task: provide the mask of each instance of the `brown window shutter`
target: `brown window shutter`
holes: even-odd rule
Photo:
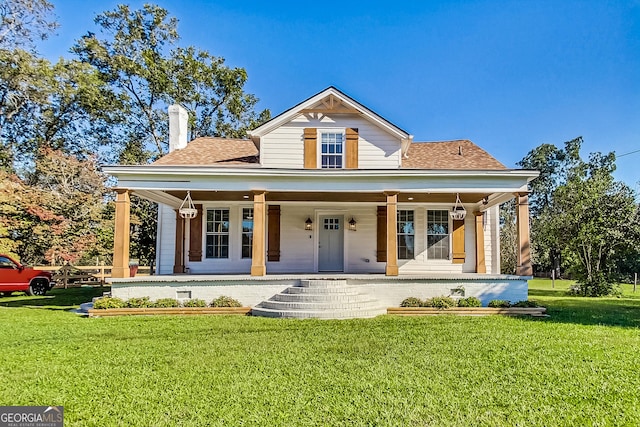
[[[387,262],[387,208],[386,206],[377,206],[377,249],[376,253],[378,262]]]
[[[199,204],[195,206],[197,212],[196,216],[190,220],[190,228],[189,233],[190,237],[189,250],[188,254],[190,262],[202,262],[202,235],[203,213],[203,208],[201,204]]]
[[[268,238],[267,261],[277,262],[280,261],[280,205],[268,205]]]
[[[351,169],[358,169],[358,140],[359,136],[358,132],[358,128],[346,128],[346,168]]]
[[[304,128],[304,168],[314,169],[317,168],[317,128]]]
[[[453,258],[452,262],[455,264],[461,264],[465,262],[465,233],[464,220],[453,220],[452,246],[453,244],[452,250]]]

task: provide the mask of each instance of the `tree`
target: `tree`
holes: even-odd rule
[[[506,274],[515,274],[517,265],[517,250],[518,250],[516,217],[515,205],[515,201],[512,200],[500,206],[500,241],[501,273]]]
[[[109,87],[111,104],[117,108],[110,116],[113,151],[117,153],[117,161],[122,164],[140,164],[155,160],[168,152],[168,119],[167,108],[169,104],[181,103],[188,111],[192,139],[199,136],[216,136],[245,137],[247,130],[269,119],[269,110],[257,114],[253,111],[258,100],[254,95],[243,92],[248,75],[244,69],[226,67],[224,59],[193,47],[182,48],[175,45],[178,41],[177,20],[161,7],[147,4],[141,9],[135,11],[124,5],[98,15],[95,20],[100,28],[100,34],[88,33],[77,42],[73,49],[80,60],[95,67]],[[133,231],[131,235],[131,255],[148,262],[154,258],[157,206],[133,196],[131,200]]]
[[[125,142],[118,147],[121,156],[131,160],[131,150],[139,155],[138,164],[161,157],[168,150],[167,105],[178,102],[182,104],[189,110],[192,136],[244,136],[248,128],[255,126],[258,122],[270,118],[267,109],[258,115],[253,111],[258,99],[242,90],[247,78],[246,71],[241,68],[230,68],[224,65],[224,59],[193,47],[169,49],[179,41],[177,30],[177,20],[169,15],[168,11],[158,6],[146,4],[141,10],[131,10],[127,5],[120,5],[115,10],[102,13],[95,20],[105,37],[100,39],[96,33],[89,33],[81,38],[72,49],[81,60],[96,67],[105,82],[109,84],[113,99],[119,103],[119,117],[118,142]]]
[[[625,272],[624,263],[631,259],[638,259],[637,243],[640,238],[640,220],[634,192],[625,184],[615,181],[612,174],[615,169],[615,154],[592,153],[587,161],[582,160],[579,153],[583,138],[577,138],[566,143],[564,149],[544,144],[530,152],[520,164],[525,167],[541,170],[540,182],[531,186],[533,205],[531,223],[532,240],[535,262],[546,267],[555,267],[554,262],[560,255],[564,266],[578,279],[580,292],[584,295],[595,296],[610,293],[621,274]]]
[[[75,263],[88,256],[103,255],[111,250],[101,251],[96,244],[108,230],[113,228],[113,223],[104,219],[105,176],[99,172],[95,157],[82,161],[58,151],[45,149],[36,162],[37,178],[30,184],[16,175],[0,172],[0,231],[4,231],[0,237],[0,246],[7,249],[29,263],[38,263],[47,262],[59,264],[63,262]]]
[[[58,23],[50,17],[54,6],[46,0],[3,0],[0,4],[0,49],[9,50],[19,48],[34,50],[34,45],[36,40],[45,40],[58,27]]]

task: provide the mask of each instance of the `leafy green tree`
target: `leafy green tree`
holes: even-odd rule
[[[569,259],[578,260],[570,268],[579,282],[580,292],[586,296],[597,296],[611,293],[614,285],[619,279],[618,262],[635,246],[640,236],[640,224],[638,220],[638,209],[633,191],[623,183],[614,181],[612,173],[615,169],[615,155],[611,153],[604,155],[594,152],[588,162],[581,162],[571,169],[566,184],[560,186],[553,192],[551,202],[548,208],[544,210],[537,221],[539,233],[553,238]]]
[[[88,255],[103,255],[111,250],[111,246],[101,253],[97,246],[101,233],[113,228],[113,224],[104,218],[105,177],[98,169],[96,159],[79,160],[73,156],[66,155],[59,151],[44,149],[36,162],[36,179],[29,183],[17,176],[0,171],[0,231],[4,232],[0,237],[0,245],[29,263],[38,263],[48,262],[58,264],[65,262],[76,263]]]
[[[615,181],[612,174],[615,169],[615,154],[592,153],[588,161],[584,161],[579,154],[582,142],[582,137],[566,142],[563,150],[548,144],[543,144],[530,152],[519,164],[523,167],[542,171],[540,177],[531,184],[531,231],[534,264],[545,269],[555,268],[558,258],[562,259],[563,267],[572,273],[579,281],[580,292],[584,295],[603,295],[611,292],[616,281],[632,267],[630,260],[638,260],[637,243],[640,239],[640,224],[634,191],[624,184]]]
[[[0,3],[0,49],[10,50],[18,48],[31,50],[35,49],[35,42],[38,40],[43,40],[49,37],[59,25],[52,17],[53,5],[45,0],[3,0]]]
[[[190,139],[202,136],[244,137],[247,131],[270,118],[268,109],[258,114],[253,111],[259,99],[243,90],[248,76],[244,69],[226,67],[224,59],[193,47],[178,47],[177,20],[161,7],[147,4],[136,11],[125,5],[98,15],[95,20],[100,29],[100,34],[89,33],[80,39],[72,49],[80,60],[95,67],[109,87],[111,104],[117,108],[110,116],[113,152],[118,152],[116,161],[122,164],[143,164],[161,157],[168,151],[168,119],[167,108],[169,104],[180,103],[189,111]],[[150,262],[155,256],[156,205],[133,196],[131,207],[132,218],[131,255],[143,262]]]
[[[103,38],[92,32],[80,38],[73,50],[81,60],[96,67],[105,82],[110,85],[113,100],[117,100],[119,108],[118,142],[125,142],[119,146],[120,157],[131,161],[133,152],[138,157],[137,162],[144,163],[162,156],[168,150],[167,105],[180,102],[190,112],[191,136],[244,136],[247,129],[270,117],[267,110],[257,115],[254,110],[258,98],[244,92],[247,75],[243,68],[230,68],[224,65],[224,59],[193,47],[181,48],[175,46],[179,38],[177,30],[177,20],[169,15],[168,11],[158,6],[146,4],[141,10],[131,10],[127,5],[119,5],[115,10],[102,13],[94,21],[99,25]]]
[[[515,274],[517,265],[517,230],[515,206],[515,201],[512,200],[500,206],[500,239],[501,273],[506,274]]]

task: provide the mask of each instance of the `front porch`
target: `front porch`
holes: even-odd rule
[[[505,275],[464,273],[460,274],[427,274],[390,276],[383,274],[278,274],[261,276],[241,275],[195,275],[191,274],[169,275],[108,279],[112,287],[112,296],[124,299],[148,296],[153,300],[161,298],[172,298],[183,300],[196,298],[210,301],[222,295],[229,296],[238,300],[245,306],[254,307],[291,287],[300,287],[302,281],[340,281],[339,287],[356,291],[376,301],[381,315],[388,307],[398,307],[403,299],[412,296],[423,298],[439,296],[467,297],[474,296],[480,299],[485,307],[492,299],[505,299],[513,302],[527,299],[529,277]]]

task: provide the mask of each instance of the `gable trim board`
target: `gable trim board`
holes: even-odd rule
[[[281,126],[285,123],[304,113],[303,110],[307,110],[316,104],[321,103],[323,99],[332,96],[338,99],[345,105],[353,110],[358,111],[361,116],[397,138],[410,140],[413,136],[363,105],[359,103],[333,86],[331,86],[326,89],[310,97],[273,118],[257,128],[248,133],[252,140],[259,141],[260,137]],[[354,114],[350,110],[349,114]]]

